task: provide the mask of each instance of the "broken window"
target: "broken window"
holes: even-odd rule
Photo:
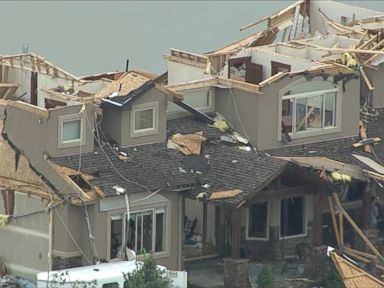
[[[117,253],[121,248],[122,243],[126,241],[128,248],[134,251],[138,254],[153,252],[160,252],[165,251],[166,235],[165,213],[165,209],[155,209],[132,213],[130,215],[129,223],[127,220],[126,214],[124,214],[124,224],[122,221],[122,215],[116,216],[117,221],[121,222],[114,222],[113,217],[111,223],[111,259],[116,258],[117,257]],[[116,223],[119,228],[114,229],[113,225]],[[122,237],[117,236],[122,232]],[[113,234],[115,239],[114,241],[112,238]],[[119,247],[113,247],[114,244]]]
[[[291,70],[291,66],[283,63],[272,61],[271,62],[271,76],[272,76],[279,73],[280,72],[290,72]]]
[[[306,131],[314,131],[332,127],[336,127],[336,120],[337,112],[336,108],[338,88],[333,84],[330,86],[326,84],[321,85],[315,83],[312,85],[306,83],[303,85],[299,85],[299,87],[295,87],[285,93],[282,99],[282,125],[281,130],[282,134],[289,133],[298,133]],[[330,88],[325,90],[316,90],[322,88]]]
[[[257,64],[251,62],[251,56],[247,57],[243,57],[239,58],[229,59],[228,70],[228,78],[249,83],[256,84],[260,83],[262,80],[263,69],[262,65]]]
[[[280,236],[282,237],[298,235],[305,234],[305,210],[304,197],[291,197],[293,198],[281,199],[280,220]]]
[[[65,143],[79,141],[81,140],[81,126],[82,122],[81,118],[76,120],[72,120],[64,121],[62,123],[62,142]]]
[[[264,238],[264,239],[268,238],[268,202],[261,202],[257,203],[252,203],[252,204],[248,210],[248,225],[247,229],[248,233],[248,238]]]

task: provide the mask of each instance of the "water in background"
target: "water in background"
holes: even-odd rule
[[[240,32],[239,28],[288,5],[292,1],[143,1],[139,2],[119,1],[35,1],[0,2],[0,25],[1,35],[0,54],[10,54],[21,53],[23,45],[29,45],[29,51],[36,52],[76,75],[80,75],[125,69],[125,59],[130,58],[130,68],[139,68],[159,73],[167,70],[162,56],[172,47],[193,52],[207,52],[248,35],[264,27],[263,25]],[[384,12],[384,1],[342,1],[344,2]]]

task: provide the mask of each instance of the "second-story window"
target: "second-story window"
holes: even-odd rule
[[[58,144],[59,148],[64,148],[77,147],[80,145],[84,145],[85,143],[84,119],[77,114],[72,114],[70,115],[65,115],[59,116],[59,129],[58,133],[59,135]]]
[[[134,125],[135,129],[135,132],[150,129],[154,129],[155,124],[154,121],[155,108],[148,108],[146,109],[139,109],[134,111],[135,115],[135,121]]]
[[[77,119],[79,120],[75,120],[63,121],[62,125],[62,142],[65,143],[76,141],[80,141],[81,139],[81,119]]]
[[[131,134],[130,132],[131,137],[137,137],[153,135],[158,133],[159,117],[159,102],[152,102],[148,103],[138,104],[132,106],[131,115]]]
[[[291,135],[296,136],[310,132],[325,131],[330,128],[336,128],[337,124],[337,106],[338,90],[337,86],[333,84],[315,83],[305,83],[289,90],[282,96],[281,115],[281,131],[283,134],[288,133]]]

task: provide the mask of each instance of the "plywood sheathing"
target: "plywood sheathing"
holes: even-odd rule
[[[224,191],[214,192],[210,195],[209,200],[219,200],[223,199],[230,198],[234,197],[242,192],[240,189],[235,189],[231,190],[228,190]]]
[[[144,76],[142,72],[137,73],[135,72],[130,72],[119,78],[109,83],[100,91],[94,96],[95,102],[100,102],[101,99],[110,97],[111,95],[120,96],[125,96],[134,90],[138,89],[147,82],[152,80]],[[173,91],[168,90],[161,85],[155,83],[155,88],[156,88],[170,96],[180,98],[182,99],[182,95],[178,93],[174,93]]]
[[[189,134],[185,134],[185,135],[178,133],[173,135],[169,141],[172,141],[174,145],[175,144],[174,148],[178,150],[184,154],[185,155],[200,155],[201,149],[201,143],[207,139],[203,136],[203,132],[196,132],[198,133]]]
[[[33,53],[27,53],[23,54],[7,55],[0,56],[0,65],[7,67],[13,67],[18,68],[29,71],[37,72],[42,74],[46,74],[54,77],[58,77],[70,80],[76,81],[80,81],[80,79],[49,61],[45,58]]]
[[[368,273],[351,262],[343,258],[336,254],[336,252],[331,252],[330,256],[337,269],[342,280],[346,288],[359,288],[363,287],[378,288],[384,287],[384,282],[373,276]]]

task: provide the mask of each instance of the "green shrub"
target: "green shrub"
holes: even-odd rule
[[[325,288],[343,288],[344,286],[342,280],[334,267],[332,267],[329,271],[325,280],[324,285]]]
[[[124,278],[125,280],[124,284],[124,288],[171,288],[171,281],[169,277],[165,275],[163,271],[157,267],[155,260],[151,257],[145,257],[143,265],[137,267],[136,271],[129,273],[123,273]]]
[[[257,283],[259,288],[275,288],[275,284],[273,275],[271,269],[265,266],[264,266],[260,272],[259,273],[257,279]]]

